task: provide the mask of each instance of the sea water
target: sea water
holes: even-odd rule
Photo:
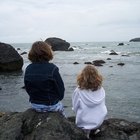
[[[85,62],[91,62],[95,60],[103,60],[106,62],[103,66],[97,67],[98,71],[104,76],[103,86],[106,92],[106,103],[108,110],[108,118],[114,117],[117,118],[127,119],[127,120],[140,122],[140,43],[136,42],[122,42],[125,44],[119,47],[118,44],[119,42],[71,42],[71,47],[73,47],[75,51],[54,51],[54,58],[51,62],[55,63],[59,68],[59,70],[65,85],[65,96],[62,102],[63,102],[67,116],[73,116],[74,114],[71,108],[72,106],[71,101],[71,97],[73,92],[76,87],[76,78],[78,73],[86,66]],[[0,90],[0,111],[8,112],[11,111],[24,111],[28,108],[30,108],[29,98],[26,92],[22,87],[24,86],[23,80],[24,74],[25,69],[30,62],[27,57],[27,54],[22,55],[24,61],[24,65],[21,72],[5,73],[0,73],[0,86],[3,90]],[[11,44],[15,49],[20,48],[19,53],[28,52],[31,46],[31,43],[22,43],[20,44]],[[119,55],[108,55],[113,49]],[[122,66],[117,65],[119,63],[123,63],[126,65]],[[78,62],[78,64],[73,64],[74,62]],[[107,58],[111,58],[111,60],[107,60]]]

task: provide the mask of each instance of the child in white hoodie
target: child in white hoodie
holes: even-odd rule
[[[89,138],[90,130],[98,130],[94,132],[96,132],[100,131],[97,129],[100,127],[104,120],[107,114],[107,109],[105,103],[105,91],[103,87],[102,88],[102,83],[103,79],[96,68],[92,65],[87,65],[78,76],[77,78],[77,82],[78,86],[75,90],[72,96],[72,107],[76,115],[76,125],[81,128],[87,133],[87,137]]]

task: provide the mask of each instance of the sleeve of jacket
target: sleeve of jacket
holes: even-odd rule
[[[27,90],[27,86],[26,81],[27,77],[28,65],[25,70],[24,77],[24,86],[27,93],[28,93]]]
[[[54,72],[54,75],[53,75],[55,79],[58,86],[58,90],[60,99],[61,101],[64,97],[64,94],[65,90],[64,83],[59,72],[59,71],[58,67],[57,67]]]
[[[79,94],[77,90],[76,88],[72,95],[72,110],[76,113],[78,109],[80,104],[79,105],[80,101],[79,98]]]

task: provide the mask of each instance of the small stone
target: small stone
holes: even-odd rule
[[[73,64],[80,64],[78,62],[74,62]]]
[[[122,63],[119,63],[116,65],[118,65],[122,66],[126,64]]]

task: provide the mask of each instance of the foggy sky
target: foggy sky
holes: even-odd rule
[[[0,42],[13,43],[20,43],[33,42],[40,39],[44,40],[49,37],[57,37],[62,38],[70,42],[81,41],[81,42],[86,41],[128,41],[132,38],[136,37],[140,37],[140,0],[41,0],[43,1],[35,0],[0,0]]]

